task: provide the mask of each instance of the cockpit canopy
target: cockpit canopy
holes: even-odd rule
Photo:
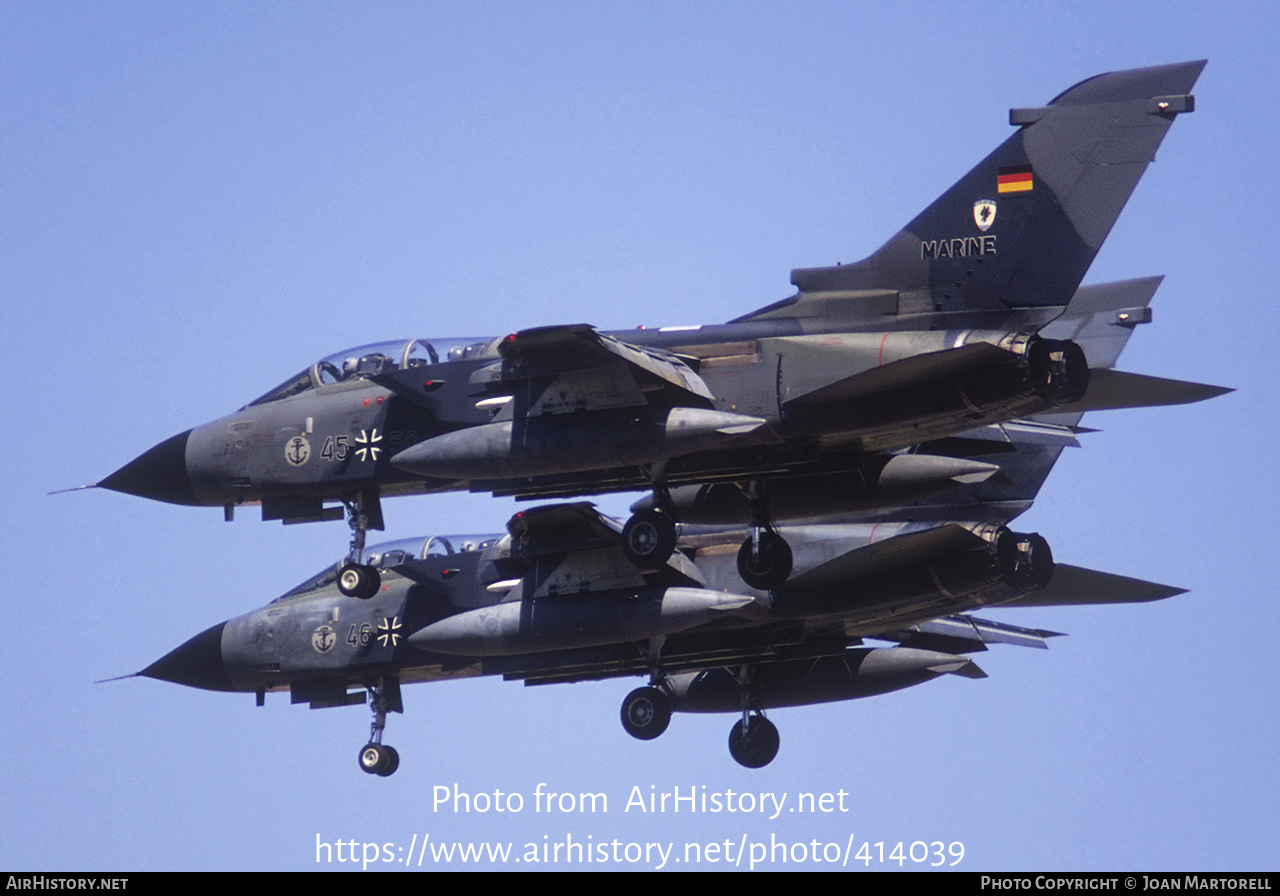
[[[250,403],[246,407],[261,405],[295,396],[323,386],[329,386],[392,370],[425,367],[436,364],[475,358],[498,357],[497,340],[472,337],[413,339],[369,344],[327,356]]]
[[[381,543],[365,550],[363,557],[365,563],[380,570],[389,570],[407,563],[430,558],[484,550],[496,544],[504,536],[492,534],[478,535],[462,535],[434,536],[404,539]],[[345,560],[326,568],[278,598],[274,603],[318,590],[336,584],[339,572]]]

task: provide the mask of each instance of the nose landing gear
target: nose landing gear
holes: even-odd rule
[[[368,685],[369,701],[374,716],[371,726],[370,741],[360,751],[358,759],[361,770],[366,773],[386,777],[394,773],[401,762],[398,753],[394,748],[382,743],[382,736],[386,721],[387,712],[403,712],[399,681],[396,676],[383,676]]]
[[[371,742],[363,747],[360,752],[359,761],[361,769],[367,773],[386,777],[394,773],[399,765],[399,757],[397,752],[393,747]]]
[[[376,568],[361,562],[368,528],[383,529],[383,522],[379,498],[376,492],[369,493],[361,492],[352,500],[343,501],[352,536],[348,559],[339,570],[338,587],[342,594],[366,600],[378,593],[380,585],[380,574]]]

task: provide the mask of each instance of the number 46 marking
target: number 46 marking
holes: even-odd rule
[[[348,644],[364,646],[368,644],[372,634],[372,626],[368,623],[361,624],[358,628],[353,622],[350,628],[348,636],[346,640]]]

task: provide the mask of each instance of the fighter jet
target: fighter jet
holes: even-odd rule
[[[988,604],[1104,602],[1154,599],[1178,593],[1177,589],[1055,564],[1043,537],[1015,533],[999,523],[970,520],[788,529],[802,572],[769,594],[750,589],[738,579],[732,555],[739,533],[706,534],[684,543],[658,571],[642,572],[623,556],[621,528],[584,503],[538,507],[512,517],[506,534],[486,537],[432,537],[373,548],[369,559],[381,575],[378,594],[354,601],[337,588],[341,564],[331,566],[261,609],[215,625],[136,674],[209,690],[255,693],[261,706],[268,691],[289,691],[292,702],[319,708],[366,703],[374,713],[369,740],[359,751],[359,766],[369,774],[390,775],[400,765],[398,752],[381,741],[388,712],[403,712],[401,684],[488,675],[537,685],[647,674],[650,683],[631,692],[621,704],[621,725],[635,738],[653,740],[667,728],[673,711],[740,713],[728,740],[733,758],[746,767],[762,767],[775,757],[781,740],[765,709],[851,699],[914,686],[946,673],[985,678],[967,654],[998,642],[1040,647],[1052,633],[993,622],[963,612]],[[875,638],[898,646],[864,646],[863,638]]]
[[[814,482],[836,480],[860,492],[863,508],[890,508],[994,472],[990,465],[967,457],[901,449],[1060,408],[1077,411],[1206,396],[1195,388],[1111,371],[1105,390],[1090,384],[1096,364],[1075,340],[1049,335],[1176,116],[1195,108],[1190,91],[1204,61],[1103,74],[1079,83],[1044,106],[1012,109],[1009,120],[1017,130],[876,252],[856,264],[793,270],[793,296],[719,325],[603,332],[585,324],[541,327],[489,338],[409,339],[357,348],[325,357],[231,415],[183,432],[157,445],[98,483],[101,487],[178,504],[220,506],[229,520],[236,506],[261,504],[263,519],[297,523],[347,517],[353,537],[339,587],[348,596],[376,593],[379,570],[363,558],[367,530],[384,528],[381,497],[458,489],[541,500],[640,489],[652,496],[625,524],[621,547],[638,570],[662,569],[676,547],[683,504],[673,489],[712,486],[744,512],[751,527],[739,550],[739,574],[756,589],[782,585],[794,566],[791,548],[779,533],[768,490],[811,500]]]
[[[785,479],[798,505],[837,518],[779,523],[794,551],[795,575],[766,590],[744,581],[734,555],[745,525],[686,525],[676,550],[659,565],[641,570],[624,553],[626,530],[585,503],[542,506],[513,516],[504,535],[416,539],[371,550],[379,585],[365,600],[350,600],[339,586],[346,563],[331,566],[263,608],[211,627],[136,674],[211,690],[255,692],[260,705],[267,691],[288,690],[294,702],[321,708],[369,702],[373,713],[370,737],[358,755],[363,771],[386,777],[399,767],[399,753],[382,742],[388,712],[403,712],[402,683],[496,674],[531,685],[647,675],[648,683],[625,696],[620,713],[623,730],[644,741],[663,734],[674,712],[738,713],[728,741],[732,757],[745,767],[762,767],[774,759],[782,739],[765,710],[873,696],[923,683],[944,674],[986,677],[968,655],[997,642],[1042,648],[1054,632],[1020,627],[972,615],[979,608],[1150,601],[1181,593],[1181,589],[1056,563],[1045,537],[1012,531],[1009,524],[1028,508],[1063,449],[1078,444],[1080,413],[1072,412],[972,430],[928,447],[939,456],[988,458],[996,473],[972,477],[949,492],[890,509],[851,511],[836,499],[818,500],[831,484]],[[1052,328],[1053,337],[1070,336],[1100,360],[1102,383],[1135,326],[1151,319],[1148,306],[1159,277],[1082,291]]]

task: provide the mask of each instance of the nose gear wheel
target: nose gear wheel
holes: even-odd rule
[[[379,498],[376,492],[369,494],[361,492],[352,500],[343,501],[352,535],[348,559],[339,569],[338,584],[339,591],[346,596],[353,596],[364,600],[376,595],[380,586],[380,574],[375,567],[362,563],[362,556],[365,544],[366,533],[369,528],[382,529],[383,525]]]
[[[338,587],[340,592],[346,596],[367,599],[373,596],[378,592],[380,585],[380,575],[377,569],[372,566],[348,562],[340,567],[338,577]]]

